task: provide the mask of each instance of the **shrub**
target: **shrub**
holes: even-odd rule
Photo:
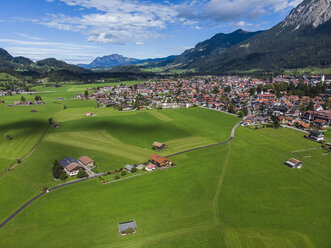
[[[14,138],[10,137],[12,136],[8,134],[5,136],[7,140],[12,140]]]
[[[123,232],[128,235],[135,233],[134,232],[136,231],[132,228],[129,228]]]
[[[127,174],[125,170],[122,170],[121,172],[121,176],[125,176]]]
[[[114,177],[115,181],[116,180],[120,179],[120,177],[117,173]]]
[[[137,172],[137,168],[135,166],[133,169],[132,167],[131,173],[133,173]]]
[[[81,168],[78,173],[77,176],[78,178],[82,178],[87,177],[87,174],[84,169]]]
[[[64,181],[65,180],[66,180],[68,176],[63,170],[62,173],[60,175],[60,179]]]

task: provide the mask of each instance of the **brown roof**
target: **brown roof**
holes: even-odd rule
[[[87,156],[83,156],[79,158],[79,161],[83,163],[85,165],[90,164],[88,163],[94,162],[92,159]]]
[[[294,164],[297,164],[302,162],[296,159],[292,158],[288,160]]]
[[[153,146],[159,147],[163,147],[161,146],[165,144],[159,142],[155,142],[154,141]]]
[[[82,167],[78,164],[79,163],[73,162],[71,163],[64,168],[69,172],[76,170],[78,170]]]
[[[171,162],[171,160],[167,158],[165,158],[157,154],[154,154],[150,156],[150,160],[154,161],[160,164],[161,163],[165,162],[163,161]]]

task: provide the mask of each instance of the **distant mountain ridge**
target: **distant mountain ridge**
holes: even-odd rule
[[[121,55],[117,54],[110,54],[112,55],[101,56],[103,57],[98,57],[95,59],[89,64],[78,64],[76,65],[86,69],[106,69],[111,68],[115,66],[122,66],[131,65],[142,64],[147,62],[156,61],[162,61],[174,58],[175,57],[177,57],[174,55],[163,58],[149,59],[138,59],[125,57]]]

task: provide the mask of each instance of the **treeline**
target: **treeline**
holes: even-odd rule
[[[254,95],[255,91],[259,94],[263,91],[270,91],[270,90],[279,97],[281,96],[281,92],[285,92],[289,95],[307,96],[312,97],[312,98],[325,93],[327,89],[331,89],[328,87],[326,83],[317,83],[316,86],[309,85],[302,82],[301,82],[296,85],[295,86],[293,82],[289,83],[284,82],[280,82],[280,83],[269,84],[263,85],[264,86],[260,85],[255,89],[255,88],[250,89],[250,93]]]

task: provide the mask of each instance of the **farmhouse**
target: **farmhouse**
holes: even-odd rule
[[[316,130],[312,130],[309,135],[309,138],[313,139],[317,141],[325,140],[324,139],[324,134]]]
[[[165,158],[157,154],[154,154],[150,156],[150,162],[159,167],[164,167],[173,165],[172,164],[172,160],[171,160],[167,158]]]
[[[79,170],[82,166],[76,159],[69,157],[67,157],[63,159],[59,162],[59,164],[62,168],[63,167],[66,173],[71,176],[77,175]]]
[[[286,165],[292,168],[296,168],[298,169],[302,168],[302,162],[294,158],[292,158],[285,162]]]
[[[165,144],[158,142],[155,141],[152,146],[154,146],[152,148],[158,151],[160,151],[166,149],[168,146]]]
[[[131,172],[131,170],[135,167],[132,165],[127,165],[123,168],[129,172]]]
[[[94,160],[93,160],[87,156],[83,156],[79,158],[79,162],[84,165],[91,169],[92,168],[94,167]]]
[[[155,165],[150,163],[150,164],[145,167],[145,168],[147,171],[151,171],[155,169],[157,167]]]
[[[82,166],[78,163],[74,162],[72,163],[71,163],[64,168],[65,172],[70,176],[72,176],[77,175],[81,167],[82,169]]]
[[[136,233],[137,229],[137,226],[135,221],[133,220],[131,221],[120,223],[118,225],[120,235],[128,235]]]

